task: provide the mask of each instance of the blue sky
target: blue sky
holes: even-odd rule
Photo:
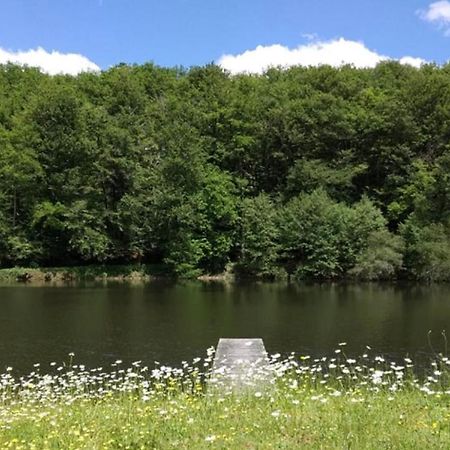
[[[247,61],[233,60],[236,65],[250,70],[256,57],[259,65],[274,62],[288,65],[292,54],[289,50],[304,46],[323,50],[323,45],[341,39],[341,45],[330,48],[330,52],[352,52],[356,49],[345,43],[363,42],[365,48],[378,55],[399,59],[406,56],[443,63],[450,59],[450,1],[404,0],[151,0],[1,0],[0,9],[0,57],[4,59],[21,51],[25,62],[27,51],[42,48],[42,54],[34,54],[31,65],[40,65],[39,58],[45,58],[44,52],[56,51],[60,54],[77,54],[105,69],[120,62],[139,63],[150,61],[166,66],[182,65],[186,66],[199,65],[214,61],[223,61],[222,55],[238,55],[262,45],[259,53],[247,54]],[[305,53],[294,54],[300,64]],[[60,56],[57,64],[64,64]],[[278,44],[283,47],[269,47]],[[271,51],[263,51],[266,46]]]

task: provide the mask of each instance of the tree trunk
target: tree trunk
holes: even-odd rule
[[[13,230],[15,229],[16,225],[17,206],[17,192],[15,187],[14,186],[13,193],[13,218],[12,222]]]

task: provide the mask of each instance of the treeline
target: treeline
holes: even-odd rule
[[[154,263],[179,276],[221,273],[231,262],[237,275],[259,277],[293,276],[299,278],[343,278],[386,279],[398,277],[432,280],[450,279],[450,66],[428,65],[418,69],[387,61],[370,70],[341,67],[271,69],[262,75],[231,76],[216,65],[188,69],[120,65],[98,74],[84,73],[77,76],[48,76],[34,69],[8,65],[0,66],[0,267],[73,265],[97,263]]]

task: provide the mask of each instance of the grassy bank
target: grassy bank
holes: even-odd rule
[[[406,448],[415,449],[450,448],[450,439],[448,398],[429,398],[423,395],[402,392],[393,397],[387,393],[364,395],[364,400],[351,396],[329,399],[326,404],[311,398],[328,392],[322,391],[307,392],[299,391],[289,399],[280,392],[273,399],[255,397],[216,399],[176,395],[170,399],[156,399],[146,402],[132,396],[117,396],[99,401],[77,400],[69,405],[64,403],[42,406],[10,408],[7,415],[16,417],[12,428],[1,432],[0,442],[1,448],[34,448],[93,449],[114,448],[143,449],[154,448],[197,449],[214,447],[239,449],[254,448],[352,448],[359,449]]]
[[[7,281],[11,282],[15,281],[36,283],[51,282],[64,282],[90,280],[138,280],[147,281],[154,277],[169,276],[167,269],[160,265],[148,265],[142,264],[140,265],[98,265],[67,267],[28,268],[24,267],[17,267],[4,269],[0,269],[0,281]]]
[[[252,385],[246,393],[235,393],[217,380],[220,390],[207,389],[216,378],[208,369],[212,356],[177,369],[162,367],[151,370],[136,363],[128,369],[121,369],[119,361],[109,370],[100,369],[88,370],[82,366],[52,367],[53,375],[45,375],[42,367],[27,377],[15,378],[11,369],[2,375],[0,387],[0,448],[129,449],[165,448],[188,449],[219,448],[245,449],[348,448],[363,449],[400,448],[450,448],[450,414],[449,359],[441,358],[431,366],[428,373],[421,380],[414,375],[412,363],[407,359],[397,364],[387,362],[382,358],[365,355],[356,359],[348,359],[339,354],[335,357],[312,361],[306,357],[300,358],[293,357],[281,362],[275,356],[270,371],[272,382],[264,387]]]

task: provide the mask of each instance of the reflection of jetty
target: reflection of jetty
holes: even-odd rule
[[[223,381],[226,386],[241,388],[259,385],[268,378],[269,372],[269,362],[266,350],[262,339],[258,338],[221,338],[218,344],[213,366],[213,380],[217,382]]]

